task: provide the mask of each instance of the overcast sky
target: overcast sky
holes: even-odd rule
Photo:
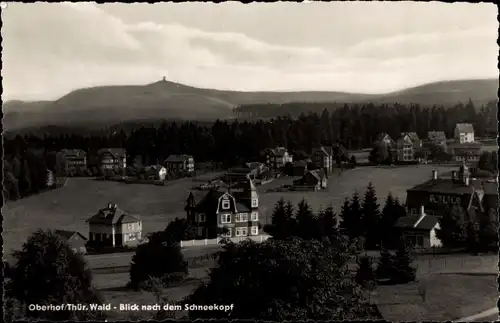
[[[173,81],[200,87],[241,90],[328,90],[373,93],[387,92],[439,80],[497,77],[498,47],[496,43],[498,29],[497,8],[494,4],[391,2],[355,2],[246,4],[234,3],[213,4],[197,3],[120,4],[64,3],[11,3],[2,11],[3,27],[3,81],[4,99],[54,99],[78,88],[100,85],[145,84],[157,81],[164,76]]]

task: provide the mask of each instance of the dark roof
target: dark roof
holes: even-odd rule
[[[400,134],[400,138],[404,138],[407,135],[411,141],[413,143],[420,142],[420,140],[416,132],[403,132]]]
[[[124,223],[131,223],[141,221],[137,215],[131,215],[119,208],[115,204],[109,203],[112,205],[104,208],[100,210],[93,216],[86,221],[88,223],[95,224],[99,224],[110,225]]]
[[[395,226],[399,228],[409,229],[422,230],[431,230],[438,223],[438,219],[434,216],[430,215],[425,215],[422,220],[420,215],[409,215],[399,218]]]
[[[192,158],[192,156],[188,155],[169,155],[165,161],[167,163],[172,163],[183,162],[189,159],[190,158]]]
[[[314,170],[308,171],[306,175],[309,174],[311,175],[319,181],[320,181],[326,177],[325,173],[323,169],[318,169]]]
[[[483,147],[482,146],[481,144],[476,142],[472,143],[462,143],[454,142],[447,145],[448,149],[475,149],[479,150]]]
[[[459,123],[456,125],[456,129],[457,129],[459,133],[474,133],[474,129],[472,124],[468,123]]]
[[[271,153],[274,155],[278,157],[282,157],[287,153],[287,149],[283,147],[277,147],[273,149],[272,148]]]
[[[61,152],[65,157],[73,156],[76,157],[84,157],[86,156],[86,152],[80,149],[65,149],[61,150]]]
[[[470,179],[470,184],[471,185],[467,186],[457,181],[453,181],[452,179],[448,178],[440,178],[436,180],[432,179],[411,188],[407,191],[421,191],[441,193],[471,194],[475,190],[484,190],[486,194],[491,195],[498,195],[498,190],[496,182],[492,182]]]
[[[98,150],[98,155],[103,155],[101,154],[107,153],[111,154],[114,158],[122,158],[126,157],[126,150],[122,148],[104,148]]]
[[[482,188],[485,194],[488,195],[494,195],[498,196],[498,185],[496,182],[486,181],[482,181],[481,184],[482,184]]]
[[[432,141],[446,141],[446,136],[444,132],[445,131],[429,131],[428,134],[428,139]]]
[[[73,238],[73,236],[78,235],[84,240],[87,240],[87,238],[78,232],[76,231],[58,230],[54,230],[55,234],[61,237],[65,240],[69,240]]]
[[[333,155],[333,151],[332,147],[325,146],[321,146],[321,147],[313,149],[313,154],[315,154],[319,152],[326,156],[331,156]]]

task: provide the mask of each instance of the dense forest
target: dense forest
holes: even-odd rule
[[[141,156],[148,164],[162,161],[171,154],[192,154],[197,162],[209,161],[220,162],[230,165],[258,159],[261,151],[266,147],[285,146],[293,153],[310,152],[312,148],[321,144],[340,143],[349,149],[358,149],[371,147],[377,135],[382,132],[386,132],[396,139],[403,131],[415,131],[421,138],[425,138],[430,130],[444,130],[448,137],[452,137],[455,124],[461,122],[473,123],[476,137],[497,136],[497,107],[495,102],[478,108],[470,101],[466,105],[458,104],[454,107],[446,109],[442,107],[422,108],[417,105],[399,105],[393,106],[368,104],[364,105],[344,105],[333,110],[324,105],[321,113],[303,113],[296,117],[291,116],[252,121],[246,120],[218,120],[211,124],[191,121],[167,121],[147,124],[143,123],[117,125],[97,131],[78,129],[62,132],[55,128],[26,134],[4,139],[5,163],[4,177],[8,186],[15,182],[21,196],[37,190],[38,185],[42,185],[42,173],[54,168],[57,162],[56,157],[51,152],[59,151],[64,148],[76,148],[86,150],[90,158],[101,148],[126,148],[130,164],[135,156]],[[290,106],[298,106],[309,111],[314,110],[318,103],[295,103]]]

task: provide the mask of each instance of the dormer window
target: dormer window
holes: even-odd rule
[[[228,200],[223,200],[222,203],[222,209],[226,210],[230,209],[230,201]]]

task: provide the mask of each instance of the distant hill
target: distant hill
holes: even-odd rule
[[[498,78],[487,80],[473,80],[438,82],[387,94],[374,95],[339,92],[254,92],[226,91],[193,87],[168,81],[163,81],[141,86],[103,86],[76,90],[54,101],[37,101],[33,102],[9,101],[3,104],[4,118],[3,122],[4,130],[13,130],[30,127],[40,127],[49,125],[66,126],[74,126],[90,124],[109,124],[127,121],[161,119],[184,119],[207,120],[218,118],[228,118],[233,116],[233,108],[243,104],[306,102],[329,102],[348,103],[361,102],[390,103],[394,102],[447,105],[455,104],[460,101],[465,103],[470,97],[477,106],[497,98]]]

